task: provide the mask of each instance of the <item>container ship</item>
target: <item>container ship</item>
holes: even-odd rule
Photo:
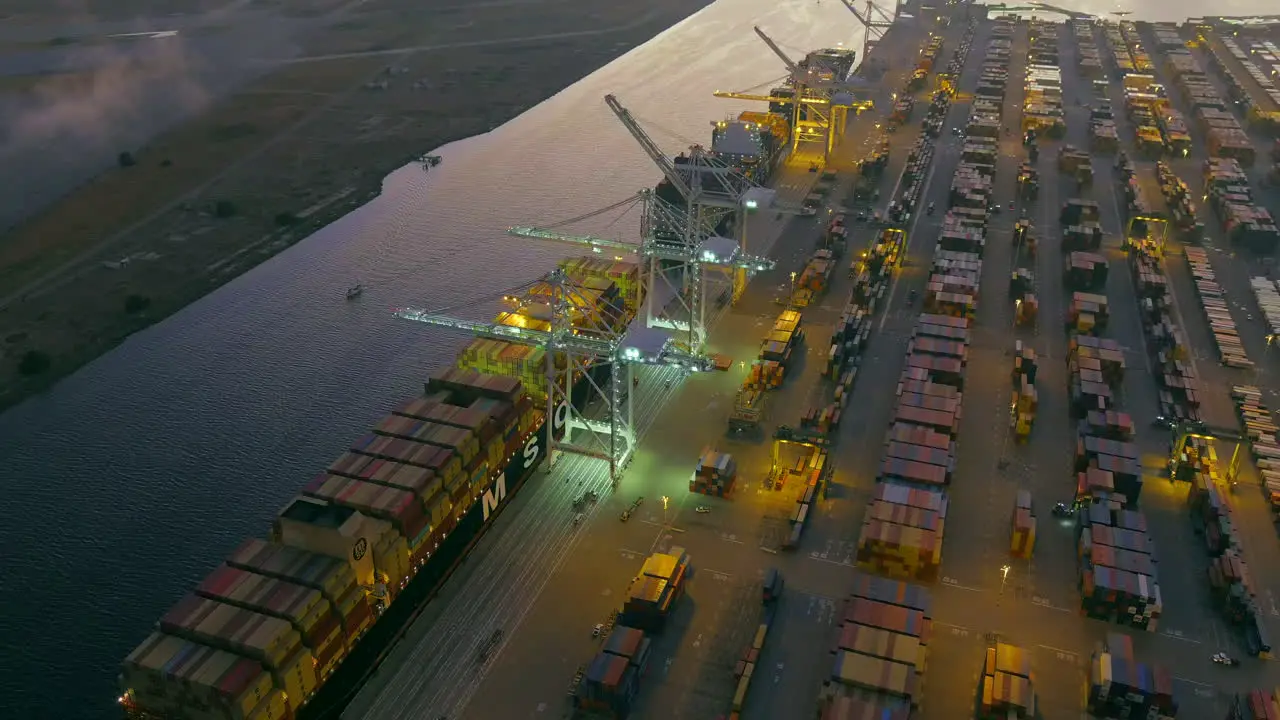
[[[276,515],[268,540],[248,539],[162,617],[153,632],[122,662],[120,703],[132,720],[303,720],[335,718],[496,517],[543,463],[557,422],[546,419],[546,350],[501,340],[475,338],[460,352],[455,366],[428,379],[422,394],[401,404],[308,484]],[[559,265],[570,280],[564,294],[579,333],[623,327],[633,319],[642,299],[638,265],[595,257],[565,259]],[[536,282],[494,320],[501,324],[534,328],[550,323],[550,286]],[[575,402],[583,402],[585,387],[574,387]]]

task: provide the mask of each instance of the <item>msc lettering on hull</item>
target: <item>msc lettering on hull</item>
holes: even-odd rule
[[[512,464],[519,463],[519,475],[521,476],[537,464],[545,452],[543,431],[539,431],[531,435],[519,456],[513,459]],[[505,470],[497,479],[493,486],[482,495],[483,520],[487,522],[491,516],[505,500],[507,495],[507,473]],[[568,421],[569,409],[567,405],[561,405],[552,417],[552,426],[557,433],[563,430]]]

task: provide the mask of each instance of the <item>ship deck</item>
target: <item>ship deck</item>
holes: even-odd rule
[[[922,290],[941,217],[918,213],[908,229],[909,257],[880,318],[846,418],[834,440],[835,478],[795,553],[778,553],[794,496],[756,489],[769,466],[769,445],[725,438],[726,418],[745,369],[699,376],[668,388],[669,370],[643,370],[637,394],[637,425],[648,430],[616,494],[601,462],[568,455],[516,498],[343,718],[565,718],[571,677],[599,648],[590,630],[620,604],[628,582],[650,552],[678,545],[689,550],[695,570],[668,630],[657,641],[634,717],[707,718],[726,714],[733,691],[732,669],[760,618],[760,579],[770,566],[781,570],[788,583],[743,716],[749,718],[812,717],[840,599],[850,588],[860,523],[877,470],[896,383],[917,309],[906,307],[908,290]],[[1071,494],[1074,425],[1067,414],[1065,308],[1056,208],[1076,193],[1056,171],[1057,147],[1064,141],[1086,149],[1092,89],[1074,70],[1075,41],[1063,31],[1061,62],[1068,131],[1064,140],[1041,142],[1039,199],[1025,210],[1036,224],[1041,250],[1034,264],[1041,306],[1039,331],[1012,330],[1012,308],[1004,301],[1013,256],[1008,241],[1016,213],[994,216],[988,231],[981,302],[970,350],[958,457],[943,555],[943,580],[933,587],[936,633],[931,643],[920,718],[955,720],[958,708],[971,707],[986,644],[992,633],[1031,651],[1043,716],[1048,720],[1082,718],[1081,682],[1095,644],[1118,627],[1080,617],[1072,529],[1052,524],[1046,509]],[[1109,261],[1110,336],[1124,345],[1128,362],[1122,404],[1138,425],[1137,441],[1149,470],[1142,502],[1159,558],[1165,609],[1158,633],[1133,633],[1138,660],[1161,663],[1174,674],[1181,718],[1222,718],[1233,693],[1280,684],[1276,665],[1250,659],[1232,671],[1213,666],[1209,656],[1220,650],[1243,657],[1235,635],[1210,608],[1201,578],[1206,561],[1183,510],[1187,488],[1154,475],[1165,454],[1165,435],[1146,426],[1158,412],[1132,283],[1119,248],[1122,215],[1110,156],[1094,155],[1095,182],[1082,196],[1099,201]],[[1209,252],[1256,370],[1240,372],[1219,366],[1178,242],[1170,241],[1166,270],[1205,390],[1204,418],[1213,426],[1235,427],[1227,389],[1236,382],[1273,387],[1280,358],[1265,353],[1263,325],[1247,295],[1253,260],[1222,250]],[[755,278],[741,303],[720,313],[708,349],[748,361],[780,308],[775,301],[811,252],[820,228],[813,219],[757,217],[748,234],[754,250],[777,258],[778,268]],[[849,292],[849,279],[837,268],[834,285],[803,317],[809,340],[800,371],[771,397],[767,425],[791,424],[828,389],[819,374],[830,330]],[[1279,629],[1280,546],[1252,466],[1247,462],[1234,511],[1269,629]],[[1016,446],[1008,435],[1006,398],[1013,340],[1029,341],[1040,355],[1040,412],[1029,443]],[[686,486],[699,452],[706,444],[734,454],[740,469],[737,497],[726,502],[689,493]],[[962,141],[948,131],[965,123],[970,103],[957,101],[951,108],[920,206],[935,202],[943,209]],[[1015,489],[1031,489],[1042,517],[1035,559],[1009,562],[1007,520]],[[899,24],[880,49],[891,68],[884,88],[900,87],[923,29]],[[1017,167],[1026,154],[1017,137],[1002,139],[995,200],[1004,206],[1014,200]],[[1004,122],[1018,125],[1027,30],[1021,23],[1015,41]],[[909,125],[895,135],[880,205],[887,204],[917,129]],[[783,170],[776,186],[786,202],[802,200],[814,178],[801,161]],[[851,122],[835,167],[847,168],[875,119],[870,113]],[[958,90],[972,93],[991,24],[981,26]],[[570,501],[588,487],[602,491],[602,501],[575,527]],[[1198,135],[1192,155],[1172,165],[1193,186],[1205,148]],[[874,231],[855,225],[846,259],[868,244]],[[500,628],[500,651],[483,663],[476,656]],[[1227,248],[1214,222],[1206,222],[1209,247]],[[946,30],[948,59],[964,27],[958,21]],[[618,516],[639,495],[647,500],[628,523]],[[1121,147],[1132,155],[1132,133],[1120,121]],[[1275,210],[1275,199],[1255,183],[1255,191]],[[1154,163],[1139,163],[1140,172],[1154,179]],[[712,506],[710,514],[693,513],[700,503]],[[1110,102],[1123,108],[1117,84]]]

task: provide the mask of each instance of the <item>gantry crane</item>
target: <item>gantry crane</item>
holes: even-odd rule
[[[707,335],[705,328],[689,328],[666,317],[663,312],[667,297],[660,284],[669,281],[663,269],[677,266],[702,268],[698,275],[705,273],[708,266],[731,271],[745,280],[750,274],[771,269],[776,265],[772,259],[745,253],[740,242],[712,235],[695,248],[653,232],[644,232],[639,244],[591,235],[575,235],[561,233],[554,229],[529,226],[509,227],[508,234],[518,237],[546,240],[587,247],[594,253],[620,256],[634,254],[642,258],[643,296],[647,327],[666,327],[690,332],[690,337]],[[705,310],[708,303],[707,292],[709,285],[704,278],[690,289],[701,294],[698,308]],[[645,203],[646,208],[660,201],[650,189],[637,194],[633,200]],[[572,223],[617,209],[617,204],[576,219]],[[705,319],[691,312],[690,317],[694,323],[705,323]],[[645,212],[666,212],[659,207]]]
[[[1184,461],[1188,441],[1194,439],[1229,443],[1232,447],[1231,458],[1228,463],[1226,479],[1229,485],[1234,485],[1239,475],[1242,458],[1241,451],[1244,439],[1240,433],[1229,429],[1213,428],[1200,421],[1175,421],[1169,421],[1169,429],[1174,438],[1168,463],[1168,467],[1171,477],[1177,478],[1179,469]]]
[[[714,362],[709,357],[677,349],[669,332],[659,329],[618,327],[609,317],[582,317],[589,309],[574,301],[581,291],[562,269],[557,269],[543,278],[545,305],[542,314],[527,322],[482,322],[466,320],[413,308],[396,309],[394,315],[403,319],[469,332],[477,336],[539,347],[545,351],[546,395],[546,422],[551,423],[551,449],[607,460],[615,487],[634,450],[636,439],[632,410],[633,366],[639,364],[673,366],[694,372],[715,370]],[[597,400],[603,401],[607,421],[587,417],[598,405]],[[584,382],[588,392],[574,400],[574,388]],[[609,366],[609,382],[598,381],[604,365]],[[521,321],[529,320],[529,316],[518,316]]]
[[[823,144],[822,159],[824,164],[829,163],[836,142],[843,134],[848,111],[852,109],[858,113],[873,106],[869,99],[857,100],[852,92],[859,86],[844,79],[828,80],[820,77],[814,69],[803,68],[789,58],[776,42],[759,27],[754,27],[754,31],[782,61],[789,71],[794,97],[752,96],[745,94],[716,92],[716,96],[738,99],[763,100],[773,102],[787,102],[791,104],[791,152],[796,154],[802,143]]]
[[[866,0],[865,9],[860,12],[857,7],[854,0],[841,0],[844,4],[865,28],[863,48],[861,57],[863,63],[870,62],[871,52],[881,40],[889,27],[893,25],[895,19],[878,6],[871,0]],[[895,2],[893,16],[897,15],[897,6]]]
[[[673,202],[653,193],[649,196],[642,219],[642,236],[653,250],[663,245],[669,258],[650,257],[645,269],[647,319],[650,327],[662,327],[684,332],[689,350],[697,351],[705,344],[707,292],[704,274],[706,266],[733,270],[733,291],[735,298],[745,286],[747,274],[760,266],[763,259],[748,255],[745,246],[746,213],[765,207],[782,214],[805,214],[803,208],[789,207],[777,202],[775,192],[761,187],[703,147],[695,145],[676,159],[669,158],[614,95],[607,95],[604,101],[662,173],[681,201]],[[682,317],[672,317],[666,312],[666,288],[676,288]],[[735,241],[719,235],[719,231],[728,219],[734,222],[739,237]]]

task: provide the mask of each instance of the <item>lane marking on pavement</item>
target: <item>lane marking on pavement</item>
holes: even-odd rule
[[[1074,612],[1072,610],[1054,605],[1050,599],[1039,596],[1033,596],[1031,600],[1032,604],[1042,608],[1068,613]]]
[[[983,588],[980,588],[963,585],[953,578],[949,577],[942,578],[942,583],[947,586],[972,592],[984,592]]]
[[[1159,634],[1168,638],[1199,645],[1204,643],[1202,641],[1187,637],[1180,634],[1174,634],[1169,631],[1163,631]]]
[[[1189,679],[1184,677],[1174,676],[1173,679],[1193,685],[1208,688],[1214,688],[1215,686],[1211,684]]]
[[[620,552],[624,554],[638,556],[644,556],[646,553],[628,548],[619,548]]]
[[[1070,656],[1074,658],[1080,655],[1076,652],[1043,644],[1038,644],[1037,647],[1056,653],[1060,656]]]
[[[809,556],[805,559],[837,566],[842,567],[852,567],[852,564],[839,561],[831,560],[820,557],[815,554]]]
[[[700,568],[701,572],[705,572],[723,579],[729,579],[734,576],[730,573],[707,568]]]

